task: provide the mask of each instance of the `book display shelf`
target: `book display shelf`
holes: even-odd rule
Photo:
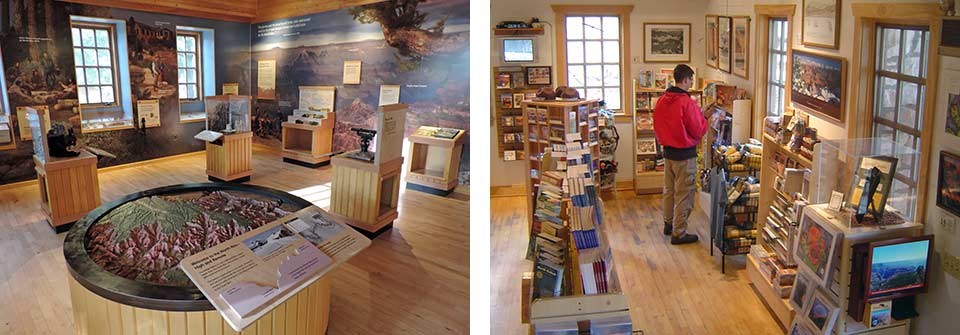
[[[530,241],[527,258],[534,261],[532,274],[524,274],[521,319],[530,324],[534,334],[552,334],[558,332],[629,333],[632,329],[627,301],[622,293],[613,263],[612,252],[603,233],[603,207],[598,195],[598,184],[595,177],[593,149],[588,145],[589,141],[581,141],[579,132],[564,134],[565,143],[555,143],[545,148],[542,157],[543,176],[534,198],[534,214],[531,218]]]
[[[528,85],[526,78],[527,68],[522,66],[493,67],[494,88],[493,101],[494,116],[497,127],[498,156],[505,160],[522,160],[526,158],[524,148],[524,128],[522,102],[533,100],[538,90],[543,87],[550,88],[550,85]]]
[[[635,165],[634,182],[634,190],[636,195],[647,194],[659,194],[663,191],[664,164],[662,152],[662,148],[655,138],[653,123],[653,111],[660,96],[665,93],[664,89],[641,87],[637,79],[633,79],[633,85],[635,104],[635,109],[633,114],[634,148]],[[697,103],[701,105],[702,92],[697,90],[690,90],[690,95]]]

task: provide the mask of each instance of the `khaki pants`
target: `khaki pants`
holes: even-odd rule
[[[694,204],[694,200],[696,169],[696,158],[692,158],[687,160],[679,161],[665,159],[664,191],[663,196],[664,224],[673,226],[672,236],[675,237],[683,236],[686,232],[688,218],[692,210]]]

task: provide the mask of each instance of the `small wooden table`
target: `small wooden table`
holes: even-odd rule
[[[101,202],[97,170],[97,157],[84,149],[78,157],[48,157],[45,161],[34,155],[35,168],[37,172],[41,198],[41,208],[48,217],[48,222],[58,234],[69,230],[72,225],[91,210],[99,206]]]
[[[466,137],[466,130],[459,130],[458,134],[451,139],[431,136],[433,132],[440,129],[436,127],[421,126],[416,132],[407,138],[410,143],[410,155],[411,160],[406,175],[407,188],[428,193],[444,196],[453,191],[458,184],[458,175],[463,144]]]
[[[221,138],[216,141],[206,143],[206,160],[208,179],[212,181],[223,182],[244,182],[249,181],[252,174],[252,132],[242,132],[244,133],[226,134]]]
[[[327,119],[323,119],[320,125],[299,124],[290,122],[282,122],[282,150],[281,155],[285,163],[286,162],[313,168],[329,164],[332,154],[332,140],[334,124],[333,113],[329,113]]]
[[[372,238],[392,228],[392,223],[398,216],[399,179],[403,158],[399,157],[378,165],[372,162],[367,162],[347,157],[349,152],[332,157],[333,174],[330,213],[342,219],[348,224],[360,230],[364,235]]]

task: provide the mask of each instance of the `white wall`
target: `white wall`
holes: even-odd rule
[[[704,68],[704,17],[707,0],[670,0],[669,7],[658,1],[638,1],[609,0],[589,3],[600,5],[634,5],[630,20],[631,41],[629,41],[631,53],[631,64],[631,77],[636,78],[640,71],[674,67],[677,64],[661,63],[643,64],[643,22],[691,22],[691,64],[700,68]],[[554,82],[556,86],[556,67],[554,54],[556,53],[555,16],[550,6],[554,4],[585,5],[586,1],[566,0],[543,1],[529,0],[491,0],[491,28],[500,21],[528,21],[532,16],[551,24],[545,27],[545,33],[537,39],[538,61],[529,65],[548,65],[553,67]],[[523,183],[526,172],[522,161],[506,162],[499,158],[497,152],[498,140],[491,135],[491,186],[501,186],[518,185]],[[621,137],[620,144],[615,156],[619,163],[619,172],[615,180],[631,180],[633,172],[633,147],[631,122],[623,122],[616,125]],[[494,38],[491,42],[491,66],[503,66],[499,54],[499,46]],[[496,126],[491,116],[491,134],[496,134]],[[491,90],[491,97],[493,96],[492,81],[487,83]],[[629,95],[631,88],[624,89],[624,94]],[[491,99],[492,107],[495,102]]]

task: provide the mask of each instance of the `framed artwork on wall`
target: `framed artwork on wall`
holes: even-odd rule
[[[718,58],[717,40],[718,34],[718,24],[716,15],[706,15],[705,20],[705,35],[704,39],[705,43],[705,57],[707,66],[717,68]]]
[[[745,79],[749,79],[750,26],[750,17],[746,16],[734,17],[732,21],[733,27],[732,31],[733,35],[732,42],[732,73]]]
[[[798,272],[802,272],[810,276],[812,285],[824,287],[829,287],[833,273],[832,269],[836,264],[837,254],[842,237],[842,231],[832,224],[810,214],[809,208],[803,213],[798,232],[798,236],[794,241],[794,258],[798,265]]]
[[[802,45],[807,46],[834,49],[838,49],[840,16],[841,0],[803,0],[802,27]]]
[[[644,62],[657,62],[682,63],[690,61],[691,27],[690,23],[644,23]]]
[[[730,17],[720,16],[718,19],[718,39],[717,37],[718,46],[717,68],[728,73],[731,72],[732,46],[731,47],[732,31],[732,20]]]
[[[941,150],[939,167],[938,180],[937,206],[955,215],[960,216],[960,156]]]
[[[960,95],[950,93],[948,95],[945,127],[945,131],[949,134],[960,137]]]
[[[551,66],[531,66],[526,68],[526,85],[552,85],[551,76]]]
[[[824,55],[793,49],[792,54],[791,80],[792,84],[790,95],[792,102],[808,111],[822,115],[836,122],[844,123],[844,116],[846,77],[846,62],[844,58]]]

